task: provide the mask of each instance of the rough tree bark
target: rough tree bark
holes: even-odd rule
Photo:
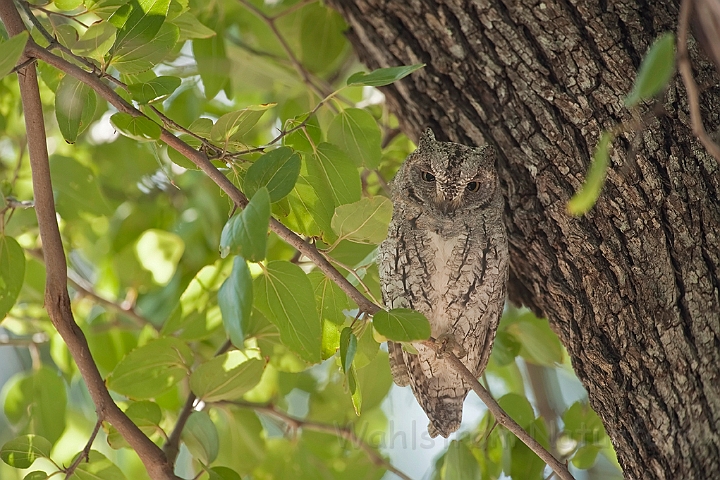
[[[547,0],[331,0],[350,25],[348,35],[363,62],[373,68],[426,62],[427,67],[385,91],[404,131],[415,137],[428,125],[442,137],[470,144],[490,143],[497,147],[502,181],[507,194],[506,217],[512,256],[511,300],[548,317],[569,352],[574,367],[611,438],[627,478],[720,478],[720,201],[720,168],[691,135],[685,91],[677,78],[668,90],[664,106],[667,112],[649,122],[645,130],[616,139],[605,190],[594,210],[579,220],[566,214],[566,202],[580,186],[601,130],[632,118],[623,105],[644,52],[660,33],[677,28],[678,2]],[[701,99],[706,128],[715,132],[720,124],[720,89],[711,66],[693,54],[698,83],[707,87]]]

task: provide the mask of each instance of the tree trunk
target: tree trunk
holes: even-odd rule
[[[438,137],[473,145],[489,143],[497,147],[501,180],[506,193],[506,222],[510,237],[511,267],[510,299],[547,317],[567,348],[577,374],[589,392],[590,403],[602,418],[627,478],[720,478],[720,201],[720,167],[691,134],[686,94],[678,76],[665,96],[664,113],[648,122],[645,129],[615,139],[606,185],[596,207],[582,219],[566,214],[566,202],[581,185],[601,131],[632,118],[623,103],[644,53],[659,34],[676,28],[679,5],[675,1],[483,0],[331,0],[350,25],[348,35],[364,63],[373,68],[420,63],[428,66],[384,91],[405,132],[416,138],[425,126],[433,127]],[[708,86],[701,99],[706,128],[714,132],[720,124],[720,88],[710,64],[691,54],[698,84]]]

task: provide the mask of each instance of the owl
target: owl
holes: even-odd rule
[[[481,375],[488,362],[497,327],[504,305],[508,272],[508,252],[506,232],[502,219],[503,201],[496,172],[494,151],[491,146],[474,148],[454,143],[436,141],[432,130],[427,130],[422,136],[416,150],[405,160],[392,184],[393,215],[386,238],[379,247],[378,259],[383,299],[387,308],[411,308],[424,314],[430,322],[432,335],[453,352],[476,377]],[[389,358],[394,382],[400,386],[410,385],[415,396],[429,418],[428,431],[431,437],[446,436],[458,429],[461,423],[463,402],[470,388],[444,356],[421,344],[413,344],[418,353],[405,351],[399,343],[388,342]]]

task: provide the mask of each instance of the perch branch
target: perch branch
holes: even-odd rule
[[[692,10],[693,4],[692,0],[683,0],[679,14],[677,40],[678,63],[678,67],[686,89],[690,113],[692,132],[696,136],[711,155],[718,161],[720,161],[720,148],[713,140],[704,128],[700,107],[699,98],[699,88],[693,77],[692,68],[688,52],[687,45],[689,18]]]
[[[471,387],[472,389],[485,404],[498,422],[511,432],[542,459],[553,471],[561,480],[574,480],[574,478],[570,473],[565,465],[560,462],[532,437],[504,411],[491,395],[480,383],[477,379],[457,357],[454,353],[445,351],[442,346],[436,343],[435,339],[431,338],[427,341],[422,343],[434,350],[438,355],[442,355]]]
[[[62,337],[72,355],[85,382],[98,414],[98,419],[110,422],[135,450],[152,478],[160,480],[176,478],[162,451],[127,417],[113,401],[94,362],[86,339],[82,331],[75,322],[70,306],[70,300],[67,288],[67,264],[56,216],[49,163],[42,106],[35,67],[31,65],[18,73],[18,77],[26,127],[36,212],[46,263],[45,305],[52,323]],[[25,31],[25,25],[11,0],[0,0],[0,18],[11,37]]]

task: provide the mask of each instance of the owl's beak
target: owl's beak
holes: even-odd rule
[[[439,194],[436,200],[436,204],[439,210],[445,215],[452,213],[457,209],[460,204],[460,195],[453,197],[449,198],[441,194]]]

